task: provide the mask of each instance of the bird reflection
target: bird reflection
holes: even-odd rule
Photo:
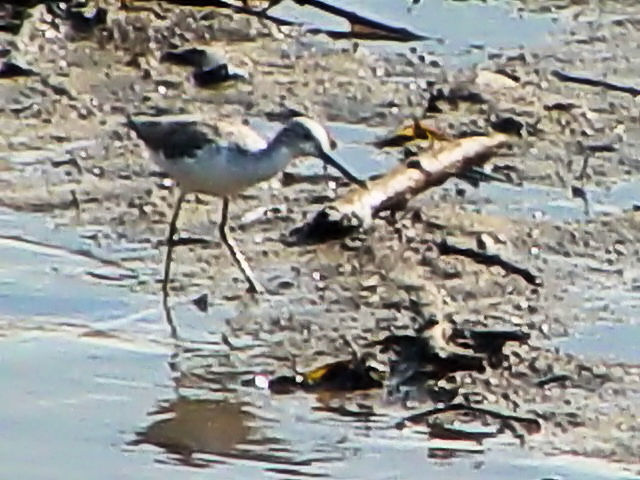
[[[168,295],[163,295],[162,300],[162,306],[165,317],[165,320],[168,325],[170,329],[171,338],[176,342],[178,341],[178,334],[177,329],[175,324],[170,306],[168,302]],[[178,351],[177,348],[174,353]]]
[[[209,460],[205,462],[193,457],[200,453],[227,456],[237,456],[238,446],[248,442],[251,430],[249,426],[250,415],[245,411],[240,403],[234,403],[227,400],[193,399],[186,397],[178,397],[149,412],[150,416],[159,418],[137,433],[134,445],[149,444],[162,448],[175,456],[179,463],[190,466],[205,466],[213,461]]]
[[[174,340],[174,348],[167,363],[170,371],[173,393],[170,398],[161,399],[148,411],[149,423],[135,432],[135,438],[129,442],[129,446],[152,445],[163,449],[172,460],[182,465],[197,468],[209,467],[232,460],[252,461],[264,464],[267,469],[283,469],[295,475],[302,474],[301,468],[311,466],[312,462],[306,458],[298,459],[298,452],[283,439],[269,435],[265,430],[269,425],[252,412],[252,404],[240,396],[238,391],[220,387],[227,379],[219,376],[206,374],[184,366],[194,355],[194,346],[178,336],[170,306],[167,302],[163,302],[164,312]]]
[[[168,362],[174,394],[174,398],[160,401],[147,415],[153,419],[151,423],[136,433],[136,438],[129,444],[134,445],[148,444],[160,447],[173,456],[181,464],[194,467],[202,467],[217,462],[211,459],[203,460],[197,458],[197,454],[211,454],[223,456],[233,456],[239,445],[246,444],[249,440],[252,429],[249,425],[253,417],[244,409],[246,405],[228,398],[218,399],[192,398],[182,393],[182,389],[197,387],[198,379],[183,370],[182,365],[186,354],[183,340],[179,336],[168,299],[164,297],[162,303],[163,311],[175,346]]]

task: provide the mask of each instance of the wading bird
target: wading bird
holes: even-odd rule
[[[295,158],[307,156],[317,157],[327,164],[334,167],[348,180],[364,188],[367,184],[356,177],[328,153],[331,149],[332,142],[326,130],[314,120],[304,117],[293,118],[268,144],[246,126],[241,129],[245,133],[243,141],[232,141],[220,137],[220,130],[189,120],[134,119],[129,116],[127,123],[145,144],[153,161],[179,184],[180,191],[169,226],[162,290],[166,299],[168,292],[168,285],[177,219],[185,196],[190,192],[222,197],[222,210],[219,231],[221,238],[249,285],[249,290],[258,293],[265,291],[254,275],[246,260],[227,231],[228,210],[231,197],[254,185],[271,178],[281,171]]]

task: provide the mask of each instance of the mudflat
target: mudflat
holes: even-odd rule
[[[100,251],[114,253],[92,272],[92,281],[118,286],[122,295],[159,296],[167,225],[178,191],[145,157],[142,146],[124,124],[126,114],[185,113],[206,120],[244,121],[269,136],[296,111],[323,121],[339,142],[338,154],[363,177],[383,172],[402,158],[402,149],[380,151],[371,144],[417,116],[451,137],[490,133],[498,119],[517,126],[517,134],[487,165],[510,181],[472,187],[455,180],[412,199],[405,210],[375,219],[371,229],[322,245],[285,246],[287,233],[350,187],[335,180],[324,181],[319,163],[299,162],[284,175],[237,196],[229,213],[232,231],[253,269],[272,294],[254,299],[244,294],[245,284],[215,232],[221,200],[202,196],[188,197],[180,221],[181,235],[208,239],[207,243],[176,247],[170,288],[177,306],[206,293],[211,313],[202,313],[201,329],[222,332],[232,347],[221,368],[211,368],[217,357],[189,356],[188,341],[174,350],[177,357],[186,356],[176,387],[217,393],[234,388],[253,371],[277,374],[290,370],[291,357],[302,370],[351,355],[342,338],[359,347],[390,333],[413,333],[416,325],[415,306],[450,326],[520,330],[530,335],[527,343],[506,345],[504,366],[481,373],[456,373],[459,394],[482,398],[481,404],[537,418],[543,427],[539,433],[515,435],[526,450],[550,456],[568,454],[614,462],[637,475],[640,446],[640,358],[634,346],[640,339],[640,143],[637,94],[640,57],[637,2],[608,2],[604,5],[527,1],[522,10],[555,17],[559,26],[543,44],[518,48],[485,48],[483,62],[454,69],[423,48],[387,49],[354,40],[337,41],[301,29],[223,10],[154,5],[151,10],[127,11],[108,0],[106,24],[84,32],[48,14],[43,6],[33,8],[18,34],[0,36],[0,48],[32,73],[0,79],[0,207],[45,219],[56,229],[79,232]],[[194,85],[188,68],[159,61],[163,51],[203,44],[223,52],[230,63],[246,72],[246,76],[209,89]],[[400,417],[428,405],[413,398],[403,404],[374,391],[326,400],[328,412],[374,412],[382,418]],[[442,239],[459,246],[485,249],[535,273],[544,281],[541,287],[462,257],[439,255],[432,246]],[[21,329],[7,319],[6,339]],[[227,404],[214,414],[236,416]],[[245,427],[231,425],[241,442]],[[198,335],[190,316],[190,336]],[[173,318],[180,332],[180,311]]]

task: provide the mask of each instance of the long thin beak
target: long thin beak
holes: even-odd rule
[[[330,155],[323,151],[320,157],[322,161],[338,170],[346,179],[364,189],[368,189],[367,183],[364,181],[358,178],[348,170],[340,163]]]

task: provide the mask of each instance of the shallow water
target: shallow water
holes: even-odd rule
[[[637,345],[640,338],[640,323],[626,323],[625,319],[622,323],[601,322],[581,329],[570,337],[557,342],[561,351],[575,354],[587,358],[597,358],[612,362],[622,362],[632,364],[640,364],[640,350]]]
[[[99,249],[87,238],[108,227],[56,225],[45,215],[26,215],[4,210],[0,212],[0,383],[4,408],[0,412],[0,464],[6,478],[36,479],[187,478],[425,478],[511,479],[515,477],[581,479],[633,478],[606,464],[569,457],[542,458],[518,446],[511,437],[502,435],[482,444],[434,441],[418,430],[397,431],[393,425],[402,412],[363,419],[327,412],[321,398],[309,395],[275,396],[241,384],[263,367],[260,341],[255,338],[231,338],[243,351],[229,351],[221,335],[244,312],[233,302],[213,303],[206,314],[198,311],[188,299],[178,299],[172,313],[179,328],[180,341],[172,338],[157,296],[134,292],[138,282],[152,282],[160,272],[121,268],[119,258],[154,257],[161,263],[159,252],[141,244]],[[340,5],[444,39],[408,44],[373,43],[373,47],[405,52],[412,45],[447,57],[452,64],[483,58],[486,51],[475,47],[515,47],[544,41],[544,35],[555,27],[547,16],[514,16],[513,6],[498,3],[482,4],[424,0],[410,11],[386,0],[347,0]],[[583,218],[583,203],[564,192],[527,184],[514,204],[511,186],[493,184],[469,194],[468,200],[486,213],[529,217],[538,211],[557,221]],[[383,172],[397,161],[392,154],[380,153],[365,144],[385,132],[332,123],[331,129],[341,143],[338,153],[359,176]],[[606,356],[614,350],[628,361],[638,361],[630,335],[640,335],[634,324],[598,324],[560,343],[562,350]],[[632,184],[610,192],[591,192],[594,214],[628,207],[637,186]],[[343,24],[308,8],[295,11],[326,27],[344,28]],[[52,152],[36,150],[18,159],[23,165],[47,159]],[[321,172],[321,163],[305,163],[301,172]],[[618,312],[621,319],[638,313],[636,306]],[[290,12],[290,5],[283,4],[276,13]],[[607,334],[607,350],[598,339]]]
[[[242,384],[259,368],[260,344],[256,339],[232,339],[242,352],[230,351],[223,345],[220,334],[239,313],[228,304],[214,304],[207,314],[199,312],[188,301],[180,300],[172,309],[181,340],[172,339],[157,297],[132,293],[126,285],[97,281],[87,274],[105,253],[98,251],[84,257],[76,252],[91,251],[71,227],[47,227],[44,216],[1,212],[0,230],[27,241],[0,242],[0,272],[3,280],[0,308],[0,377],[4,407],[0,412],[0,427],[12,440],[0,442],[0,463],[7,478],[41,479],[108,478],[261,478],[265,475],[281,478],[422,478],[426,475],[476,479],[512,478],[517,475],[574,479],[631,478],[603,464],[568,458],[540,458],[518,447],[510,436],[501,435],[480,445],[470,442],[435,441],[416,430],[397,431],[393,425],[403,413],[363,418],[344,416],[326,411],[320,398],[309,395],[275,396]],[[33,249],[36,240],[48,243]]]
[[[608,189],[593,187],[584,188],[588,198],[588,207],[581,198],[573,198],[569,189],[562,189],[533,184],[526,184],[518,186],[501,183],[482,184],[478,190],[469,192],[467,200],[474,201],[485,205],[482,211],[488,214],[496,214],[503,215],[513,218],[547,220],[554,222],[579,221],[607,214],[620,214],[631,209],[639,202],[640,180],[623,181]]]
[[[553,18],[546,15],[536,15],[518,11],[517,3],[503,2],[478,3],[474,2],[453,2],[445,0],[425,0],[414,6],[409,1],[399,2],[384,0],[344,0],[339,3],[340,7],[370,18],[398,27],[404,27],[428,37],[428,40],[403,44],[387,42],[364,42],[369,48],[406,53],[410,46],[417,47],[419,51],[443,56],[442,60],[448,65],[453,65],[481,60],[485,57],[484,49],[507,48],[518,48],[524,45],[529,46],[544,43],[546,35],[555,29]],[[273,13],[327,29],[340,30],[349,30],[345,21],[311,8],[298,8],[292,9],[290,4],[285,3],[273,9]]]
[[[636,287],[629,292],[625,292],[617,285],[607,289],[599,289],[581,294],[585,297],[584,310],[599,319],[595,323],[579,328],[569,337],[560,340],[556,342],[561,351],[580,355],[585,358],[595,358],[613,362],[623,362],[631,364],[640,364],[640,350],[637,345],[640,338],[640,293]]]

